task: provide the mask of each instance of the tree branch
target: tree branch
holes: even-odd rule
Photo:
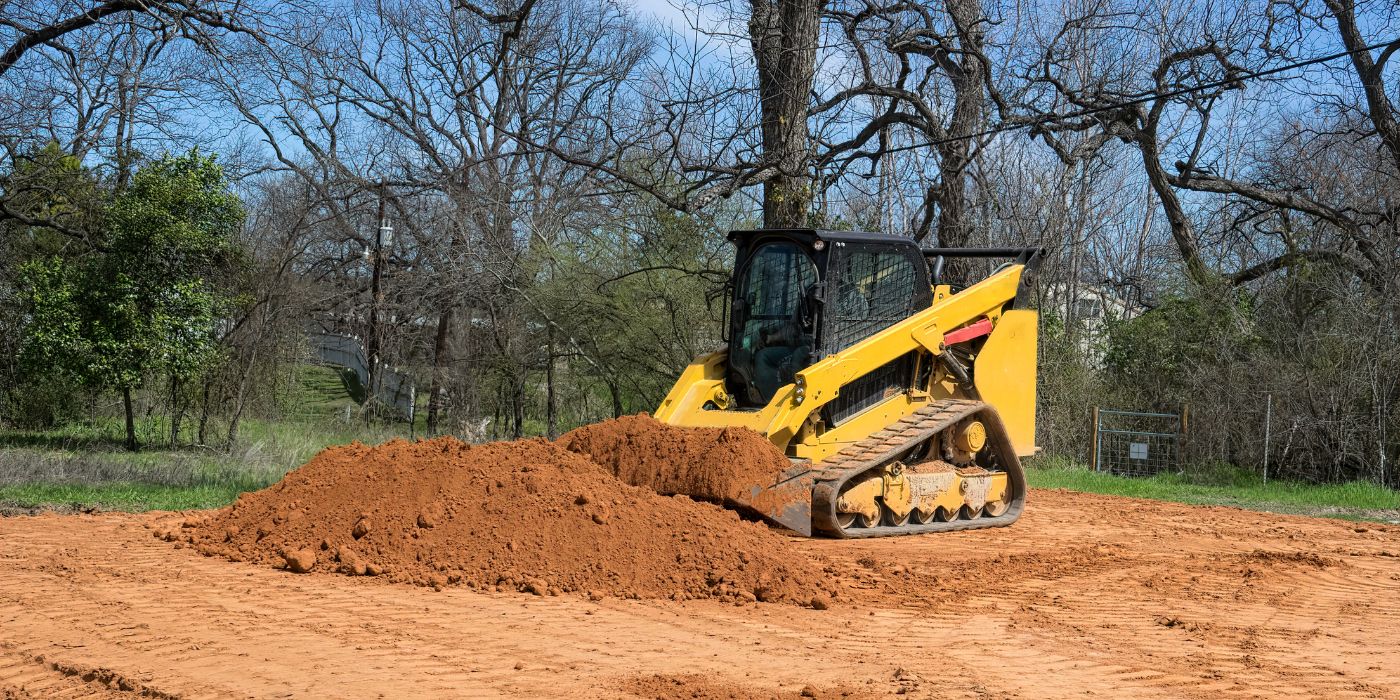
[[[24,53],[36,47],[54,40],[68,33],[91,26],[105,17],[116,14],[147,9],[147,5],[141,0],[114,0],[101,4],[87,11],[36,29],[25,32],[8,48],[0,56],[0,76],[12,67]]]

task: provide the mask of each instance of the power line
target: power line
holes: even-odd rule
[[[1174,97],[1217,88],[1310,66],[1329,62],[1358,53],[1400,45],[1400,38],[1390,41],[1382,42],[1355,49],[1312,58],[1272,68],[1248,72],[1193,86],[1160,93],[1156,92],[1139,93],[1134,99],[1075,111],[1063,114],[1051,114],[1032,122],[1001,124],[973,134],[937,139],[918,144],[885,149],[879,153],[893,153],[981,138],[1019,129],[1039,127],[1142,104],[1155,100]]]

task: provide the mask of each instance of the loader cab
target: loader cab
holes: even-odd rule
[[[741,409],[766,406],[780,387],[792,383],[797,372],[898,322],[931,303],[932,294],[926,260],[912,239],[882,234],[798,229],[732,232],[729,237],[736,249],[730,308],[726,389]]]

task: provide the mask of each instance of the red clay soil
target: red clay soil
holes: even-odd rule
[[[693,497],[717,501],[734,500],[745,495],[748,487],[773,484],[776,477],[791,466],[789,460],[761,434],[744,428],[697,428],[670,426],[643,413],[578,428],[559,438],[558,443],[568,450],[586,455],[628,484],[646,487],[661,494],[685,494]]]
[[[152,539],[148,529],[178,528],[183,515],[158,513],[0,517],[0,697],[39,698],[391,698],[530,697],[553,698],[762,698],[839,697],[847,691],[894,700],[1080,700],[1115,697],[1149,700],[1371,699],[1400,697],[1400,525],[1317,519],[1033,488],[1025,515],[1011,527],[904,537],[843,540],[788,538],[784,548],[832,566],[843,589],[841,604],[822,611],[786,605],[735,605],[717,601],[585,599],[381,583],[382,577],[298,575],[265,566],[237,565]]]
[[[725,682],[700,674],[654,674],[627,679],[620,688],[629,695],[656,700],[806,700],[872,700],[877,694],[845,686],[822,688],[809,684],[792,691],[766,691],[747,686]]]
[[[516,589],[546,596],[566,593],[637,598],[761,600],[823,605],[836,585],[818,562],[792,551],[785,537],[716,506],[624,484],[585,457],[540,439],[472,446],[450,437],[418,442],[395,441],[376,447],[355,444],[327,449],[271,487],[241,496],[231,507],[185,521],[184,526],[158,535],[187,543],[202,553],[312,573],[336,572],[432,586],[462,585],[477,589]]]

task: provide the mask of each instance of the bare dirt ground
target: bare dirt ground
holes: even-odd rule
[[[425,588],[358,577],[296,574],[203,556],[152,537],[159,515],[47,515],[0,518],[0,698],[453,697],[638,697],[697,698],[816,697],[1012,698],[1129,697],[1135,698],[1400,697],[1400,528],[1052,491],[1034,491],[1025,517],[1009,529],[869,541],[790,540],[796,550],[828,559],[841,572],[849,592],[824,611],[782,604],[642,601]]]

